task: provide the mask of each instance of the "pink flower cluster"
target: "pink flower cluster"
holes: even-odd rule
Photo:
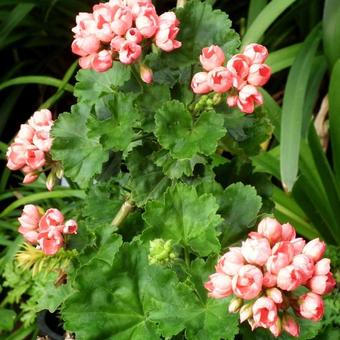
[[[146,45],[147,41],[144,39],[152,39],[157,46],[164,51],[169,52],[180,47],[182,42],[177,41],[176,37],[179,31],[179,22],[173,12],[166,12],[159,16],[157,14],[154,6],[150,0],[111,0],[108,2],[94,5],[92,13],[79,13],[76,18],[76,26],[71,30],[75,33],[72,45],[72,51],[81,57],[79,61],[81,68],[86,69],[90,68],[102,73],[112,66],[112,61],[117,59],[124,64],[130,64],[136,61],[140,56],[142,52],[142,45]]]
[[[237,107],[243,112],[248,114],[253,113],[255,106],[263,104],[263,98],[257,87],[265,86],[271,75],[271,68],[264,63],[268,55],[268,51],[264,46],[257,44],[251,44],[246,46],[242,54],[235,55],[223,66],[226,58],[222,49],[218,46],[214,45],[203,48],[200,57],[201,64],[205,71],[196,73],[193,78],[191,83],[191,87],[194,93],[201,94],[205,94],[213,91],[217,93],[228,93],[227,104],[231,107]]]
[[[77,234],[78,227],[76,221],[72,220],[67,220],[65,223],[63,214],[57,209],[51,208],[45,212],[39,207],[30,204],[24,206],[22,214],[18,220],[20,223],[19,232],[24,236],[25,240],[41,249],[46,255],[55,255],[64,244],[64,234]]]
[[[29,119],[27,124],[22,124],[20,129],[13,142],[9,147],[7,153],[7,167],[12,170],[21,170],[25,175],[23,182],[25,184],[34,182],[38,178],[43,166],[45,166],[47,162],[47,155],[51,149],[52,141],[50,134],[50,130],[53,124],[52,115],[50,111],[46,109],[35,112],[31,118]]]
[[[242,247],[233,247],[219,259],[216,268],[216,273],[210,275],[209,280],[205,285],[210,297],[217,298],[224,298],[232,294],[236,295],[229,307],[229,312],[240,312],[240,322],[247,320],[252,328],[261,327],[268,328],[275,336],[279,336],[283,329],[294,337],[299,335],[299,325],[289,311],[291,307],[297,316],[316,321],[322,318],[324,311],[324,305],[321,295],[330,293],[336,284],[330,269],[330,259],[322,258],[326,247],[325,243],[316,238],[306,244],[305,240],[301,238],[296,238],[296,230],[289,224],[281,224],[273,218],[265,218],[258,224],[258,231],[249,233],[247,241],[242,242]],[[295,290],[303,285],[306,292],[300,296],[295,296]]]

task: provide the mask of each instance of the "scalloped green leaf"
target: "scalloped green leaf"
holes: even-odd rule
[[[229,244],[235,241],[252,227],[256,220],[258,212],[260,211],[262,204],[262,200],[260,196],[258,196],[255,188],[249,185],[245,185],[240,182],[232,184],[226,188],[221,198],[221,205],[219,211],[224,220],[220,227],[223,233],[223,245]]]
[[[146,206],[143,216],[144,220],[150,228],[146,232],[147,237],[170,239],[184,247],[190,247],[193,251],[202,256],[206,256],[212,253],[218,253],[220,249],[220,245],[216,228],[222,221],[219,215],[216,214],[218,206],[214,197],[210,194],[198,195],[195,188],[184,184],[179,183],[168,189],[161,200],[149,202]]]
[[[177,159],[190,159],[198,154],[209,155],[215,152],[219,139],[225,135],[226,131],[223,126],[223,116],[215,113],[214,111],[208,111],[201,113],[199,117],[194,119],[190,113],[181,102],[175,100],[165,103],[155,116],[156,125],[156,129],[155,133],[160,144],[166,149],[170,151],[171,156]]]
[[[126,150],[136,136],[134,128],[140,125],[138,118],[139,118],[139,113],[134,104],[134,98],[132,95],[128,95],[121,93],[113,93],[115,94],[105,96],[97,100],[95,107],[96,116],[91,115],[88,121],[87,126],[89,130],[88,136],[91,138],[99,138],[100,142],[105,150],[122,151]]]
[[[157,266],[148,264],[146,248],[134,242],[122,246],[114,261],[112,266],[94,261],[88,266],[82,267],[75,281],[77,291],[65,303],[62,313],[66,329],[76,333],[77,339],[81,340],[104,339],[126,340],[135,339],[159,339],[161,335],[166,336],[175,335],[184,329],[186,321],[195,315],[195,296],[187,286],[179,282],[176,275],[173,271]]]
[[[91,179],[97,174],[101,172],[102,164],[108,160],[108,152],[105,151],[100,143],[98,136],[94,137],[87,136],[88,129],[86,123],[91,111],[90,105],[80,103],[72,107],[71,113],[64,113],[60,115],[53,126],[52,130],[53,144],[51,153],[54,160],[62,162],[65,175],[75,181],[79,186],[83,188],[87,187]]]
[[[74,91],[74,95],[78,98],[79,101],[85,102],[85,101],[93,104],[97,101],[100,96],[107,94],[114,93],[117,88],[124,85],[125,82],[129,80],[131,75],[130,67],[123,64],[119,62],[114,62],[112,68],[105,72],[97,72],[93,70],[79,70],[76,76],[77,83],[76,83]]]
[[[130,189],[132,194],[131,198],[139,207],[145,205],[149,200],[158,199],[162,196],[166,189],[170,184],[170,179],[164,175],[162,169],[155,164],[153,157],[147,145],[143,145],[143,146],[135,148],[129,155],[127,159],[127,166],[130,173],[130,177],[127,186]]]
[[[161,150],[154,155],[155,159],[155,164],[162,167],[163,171],[165,175],[172,179],[177,179],[183,176],[183,175],[188,176],[192,176],[194,169],[197,164],[205,164],[207,160],[203,157],[199,156],[195,156],[191,159],[176,160],[172,157],[168,151],[164,150]]]

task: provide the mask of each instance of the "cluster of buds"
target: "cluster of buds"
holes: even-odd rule
[[[22,234],[26,241],[40,249],[47,255],[55,255],[65,243],[64,235],[71,234],[77,234],[78,227],[75,220],[69,220],[65,221],[64,216],[58,209],[51,208],[44,212],[40,207],[31,204],[25,205],[21,215],[18,219],[20,226],[18,231]]]
[[[243,112],[247,114],[253,113],[256,105],[263,105],[263,97],[257,88],[266,84],[271,75],[271,68],[264,63],[268,55],[268,51],[264,46],[257,44],[250,44],[245,47],[243,53],[235,55],[224,66],[226,59],[223,50],[218,46],[214,45],[203,48],[200,57],[200,61],[202,66],[205,71],[196,73],[193,78],[191,83],[191,87],[194,93],[201,94],[205,94],[213,91],[217,93],[227,93],[227,104],[231,107],[237,107]]]
[[[172,247],[173,249],[172,240],[155,239],[151,241],[150,240],[150,245],[148,259],[150,264],[161,264],[163,265],[168,263],[174,259],[176,258],[176,254],[174,253]]]
[[[265,218],[258,224],[258,231],[249,233],[249,238],[243,242],[241,247],[233,247],[219,259],[216,268],[216,273],[210,275],[209,280],[205,285],[210,297],[217,298],[224,298],[232,294],[236,295],[229,306],[229,312],[240,312],[240,322],[247,320],[252,329],[259,327],[268,328],[275,336],[279,336],[283,329],[293,336],[299,336],[300,331],[298,323],[289,311],[290,307],[297,316],[311,320],[318,321],[322,318],[324,311],[324,305],[322,295],[330,293],[336,284],[330,269],[330,260],[322,257],[326,248],[325,243],[316,238],[306,244],[305,240],[301,238],[296,238],[296,230],[289,224],[281,224],[273,218]],[[298,297],[296,291],[299,287],[303,287],[304,293]]]
[[[27,124],[22,124],[20,129],[13,142],[9,147],[7,153],[7,167],[11,170],[21,170],[25,175],[23,182],[25,184],[34,182],[44,170],[45,167],[54,169],[54,176],[62,177],[62,171],[58,166],[52,162],[49,153],[52,143],[52,139],[50,136],[50,131],[53,124],[52,115],[50,111],[46,109],[34,112],[32,117],[28,120]],[[50,181],[47,181],[46,185],[49,190],[51,190],[53,186]]]
[[[179,31],[179,23],[174,12],[166,12],[159,16],[157,14],[154,6],[150,0],[110,0],[109,2],[97,4],[93,8],[93,13],[79,13],[76,18],[76,26],[71,30],[75,33],[72,45],[72,51],[81,57],[79,61],[80,67],[84,69],[93,69],[99,72],[103,72],[111,68],[113,60],[118,60],[124,64],[130,64],[136,62],[140,57],[142,53],[142,47],[147,46],[153,41],[156,46],[164,51],[169,52],[180,47],[182,42],[177,41],[176,37]],[[151,79],[149,74],[147,79]]]

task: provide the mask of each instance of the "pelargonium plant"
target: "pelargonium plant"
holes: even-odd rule
[[[261,222],[257,232],[250,231],[262,217],[273,213],[270,176],[254,172],[250,159],[262,150],[261,145],[271,137],[273,129],[260,88],[269,80],[271,69],[265,63],[268,53],[266,47],[254,43],[241,48],[239,36],[231,27],[227,14],[200,0],[178,1],[185,6],[159,15],[150,0],[112,0],[94,6],[91,13],[81,13],[77,16],[72,51],[80,57],[74,93],[77,103],[53,122],[47,110],[33,115],[38,119],[46,113],[46,124],[24,125],[8,151],[8,165],[12,170],[20,169],[33,180],[44,170],[51,169],[54,184],[63,174],[63,183],[77,191],[77,199],[62,212],[53,208],[44,211],[33,205],[26,206],[20,219],[19,231],[30,245],[19,256],[21,266],[26,268],[39,256],[39,270],[43,271],[54,258],[53,267],[63,262],[60,281],[55,286],[47,280],[45,289],[48,293],[36,309],[58,310],[64,329],[75,334],[77,339],[212,339],[232,339],[239,333],[244,336],[253,330],[255,335],[264,326],[277,336],[283,329],[296,336],[300,332],[300,339],[311,338],[318,326],[314,322],[322,317],[322,295],[330,291],[334,284],[327,259],[321,259],[325,245],[317,239],[306,244],[290,225],[266,219]],[[211,274],[219,256],[228,246],[231,250],[219,259],[215,274]],[[238,248],[237,243],[249,232],[249,238]],[[292,309],[299,315],[296,321],[291,314]],[[73,219],[64,222],[63,213]],[[236,312],[240,310],[241,317],[242,325]],[[230,301],[232,292],[237,298]]]

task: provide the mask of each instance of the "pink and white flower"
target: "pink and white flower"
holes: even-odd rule
[[[242,299],[249,300],[257,297],[261,290],[262,289],[263,275],[260,269],[253,265],[248,264],[241,267],[236,275],[232,279],[232,289],[234,294]]]

